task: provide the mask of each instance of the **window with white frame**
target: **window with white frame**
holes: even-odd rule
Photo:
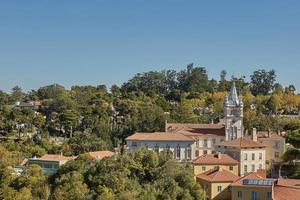
[[[207,139],[204,139],[204,145],[203,143],[204,147],[208,147],[208,144]]]
[[[191,158],[191,147],[189,146],[187,147],[186,148],[186,159],[190,160]]]
[[[212,144],[215,145],[216,141],[216,139],[212,139]]]
[[[176,148],[176,159],[180,159],[181,157],[181,148],[179,144],[178,144]]]
[[[255,165],[253,163],[251,167],[253,173],[254,171],[255,173]]]
[[[246,153],[244,153],[244,160],[248,160],[248,154]]]
[[[262,153],[259,153],[259,160],[262,160]]]
[[[248,168],[247,165],[244,165],[244,173],[247,173],[248,172]]]
[[[195,157],[199,157],[199,150],[195,150]]]

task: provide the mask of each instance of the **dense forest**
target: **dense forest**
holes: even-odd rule
[[[189,65],[181,71],[168,70],[147,72],[136,75],[120,86],[114,85],[109,89],[104,85],[92,86],[72,86],[69,90],[58,84],[48,85],[24,94],[20,86],[14,87],[10,94],[0,91],[0,129],[1,133],[0,156],[0,199],[143,199],[201,199],[203,194],[201,188],[195,184],[188,164],[182,165],[172,161],[165,152],[160,155],[143,150],[132,154],[124,153],[115,159],[105,159],[96,163],[86,155],[82,155],[64,165],[54,177],[47,178],[43,176],[40,168],[36,166],[30,166],[20,177],[14,177],[6,166],[17,166],[24,158],[28,158],[34,155],[41,156],[47,153],[69,155],[78,155],[89,151],[122,149],[126,137],[137,131],[144,132],[163,131],[166,119],[169,122],[194,123],[217,123],[222,117],[224,99],[234,81],[243,99],[244,105],[244,124],[246,132],[255,127],[259,130],[285,131],[290,133],[286,140],[295,146],[285,158],[288,162],[299,157],[300,137],[300,119],[298,115],[300,107],[300,96],[296,94],[296,88],[292,85],[283,86],[276,81],[276,72],[272,70],[268,71],[263,69],[255,71],[251,74],[248,82],[246,76],[236,77],[228,77],[225,70],[221,71],[218,80],[209,78],[206,68]],[[40,102],[40,107],[36,109],[27,108],[21,109],[16,102]],[[298,176],[299,170],[294,170],[294,176]]]

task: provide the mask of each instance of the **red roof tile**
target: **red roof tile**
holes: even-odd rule
[[[225,154],[206,154],[208,155],[203,155],[193,160],[193,164],[195,165],[199,165],[203,164],[210,165],[220,164],[225,165],[237,165],[239,162],[230,157],[229,155]]]
[[[98,160],[98,159],[102,159],[106,157],[113,157],[111,156],[115,155],[115,153],[110,151],[97,151],[93,152],[88,152],[88,154],[92,156],[94,158]]]
[[[300,180],[298,179],[284,179],[280,178],[274,188],[274,196],[276,200],[298,200],[300,196]]]
[[[167,122],[166,127],[167,132],[176,132],[184,134],[193,135],[214,135],[225,136],[225,126],[222,124],[190,124],[172,123],[168,123]]]
[[[51,154],[47,154],[39,158],[35,158],[33,159],[38,160],[53,161],[68,161],[76,158],[74,157],[68,157],[60,155]]]
[[[280,139],[283,138],[283,137],[279,135],[275,132],[262,131],[258,131],[257,134],[258,139],[269,138],[276,138]]]
[[[216,144],[216,146],[224,146],[228,147],[243,148],[261,148],[265,147],[265,145],[259,142],[254,141],[250,139],[243,138],[239,138],[234,140],[228,141],[226,141]]]
[[[145,141],[193,141],[195,140],[191,138],[179,133],[158,132],[153,132],[155,133],[136,133],[126,138],[126,140],[130,140]]]
[[[255,172],[251,172],[253,173],[250,173],[238,179],[233,183],[230,185],[235,186],[250,186],[248,185],[244,185],[243,182],[245,179],[265,179],[263,180],[267,179],[263,174],[259,172],[260,173]],[[254,185],[257,186],[264,187],[266,186]],[[274,179],[268,179],[269,180],[276,180]]]
[[[300,189],[290,188],[285,187],[281,186],[275,186],[274,189],[274,199],[277,200],[299,200],[300,196]]]
[[[196,178],[198,180],[204,180],[210,182],[232,182],[238,179],[239,177],[232,173],[228,171],[221,168],[216,168],[203,173],[197,175]]]
[[[298,189],[300,189],[300,179],[287,179],[279,178],[278,181],[277,185],[279,186],[290,187]]]

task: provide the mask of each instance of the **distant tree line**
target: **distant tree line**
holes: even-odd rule
[[[14,87],[10,95],[0,90],[0,131],[3,136],[13,136],[18,137],[24,133],[34,133],[34,138],[21,144],[10,144],[9,149],[25,149],[20,157],[27,156],[31,154],[56,153],[62,152],[66,155],[77,155],[84,152],[96,150],[111,149],[122,146],[126,137],[137,131],[144,132],[163,131],[166,120],[170,122],[193,123],[209,123],[213,120],[216,124],[223,116],[223,101],[234,81],[239,92],[243,97],[245,107],[244,112],[244,124],[247,131],[256,126],[259,130],[283,130],[292,131],[300,128],[298,118],[286,118],[277,116],[285,115],[298,114],[300,103],[300,96],[295,94],[296,88],[292,85],[284,87],[276,81],[276,74],[274,70],[267,71],[263,69],[255,71],[250,76],[250,82],[246,82],[246,76],[228,78],[225,70],[221,70],[219,80],[210,79],[204,67],[196,67],[190,63],[186,68],[180,71],[171,70],[153,71],[137,74],[120,86],[114,85],[108,90],[105,85],[91,86],[74,86],[69,90],[58,84],[49,85],[26,93],[18,86]],[[16,101],[24,102],[37,101],[43,105],[37,110],[26,108],[20,109],[15,106]],[[48,138],[58,136],[67,139],[62,145],[55,145]]]

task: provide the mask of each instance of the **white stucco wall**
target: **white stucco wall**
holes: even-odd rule
[[[172,152],[173,152],[174,157],[176,160],[174,152],[176,151],[176,148],[179,144],[180,148],[180,159],[178,160],[183,160],[187,159],[186,147],[187,148],[191,148],[191,159],[188,160],[194,159],[193,150],[193,146],[194,142],[182,141],[137,141],[127,140],[127,144],[128,148],[129,151],[133,151],[143,147],[147,147],[150,150],[154,150],[156,145],[159,147],[159,152],[160,152],[166,149],[167,146],[169,146],[169,150]],[[135,141],[136,146],[132,144],[134,144]]]

